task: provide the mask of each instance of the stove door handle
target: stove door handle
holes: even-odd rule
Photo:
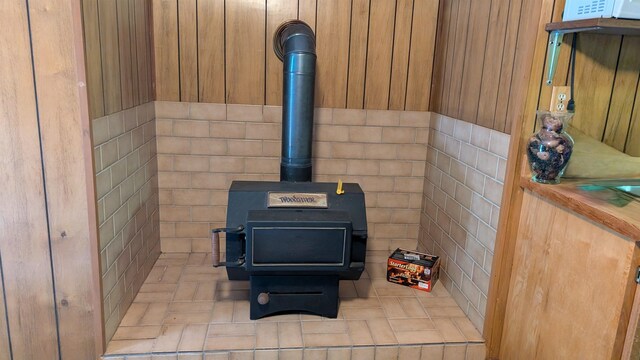
[[[212,263],[213,267],[218,267],[220,264],[220,242],[219,231],[212,231]]]
[[[233,233],[240,232],[244,230],[244,225],[240,225],[236,228],[217,228],[212,230],[212,238],[211,242],[212,248],[212,263],[213,267],[217,267],[224,264],[220,262],[220,238],[219,234],[222,232],[229,233]]]
[[[237,226],[239,227],[233,228],[228,228],[230,227],[224,228],[217,228],[212,230],[212,233],[221,233],[219,232],[232,233],[241,232],[244,230],[244,226],[242,225]]]

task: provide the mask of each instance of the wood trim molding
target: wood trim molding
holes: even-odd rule
[[[52,262],[61,357],[71,356],[86,359],[95,358],[101,354],[103,346],[97,225],[90,124],[88,110],[82,18],[79,2],[70,0],[33,0],[29,2],[36,95],[40,125],[40,137],[44,176]]]
[[[98,217],[95,199],[96,195],[93,150],[90,107],[89,101],[87,71],[83,33],[83,19],[81,3],[73,1],[71,5],[74,38],[73,44],[75,59],[78,90],[78,99],[80,127],[82,141],[81,145],[83,157],[83,163],[85,190],[87,205],[86,209],[88,249],[90,253],[91,266],[90,275],[90,287],[87,295],[94,311],[98,310],[90,319],[95,347],[95,355],[102,355],[106,348],[104,329],[104,320],[102,288],[101,284],[100,249],[98,234]]]

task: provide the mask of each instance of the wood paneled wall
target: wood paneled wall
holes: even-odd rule
[[[529,67],[518,67],[518,49],[531,48],[531,44],[522,42],[524,37],[528,39],[531,27],[527,25],[532,16],[531,11],[540,5],[531,0],[447,0],[442,2],[438,23],[438,30],[430,110],[462,120],[507,133],[511,132],[512,113],[524,103],[523,94],[527,85],[523,78],[528,78]]]
[[[96,118],[136,106],[153,100],[153,77],[151,49],[152,44],[151,33],[151,15],[150,0],[82,0],[82,5],[87,71],[87,80],[91,118]]]
[[[288,19],[300,19],[308,23],[316,32],[317,46],[316,107],[368,109],[428,110],[438,4],[438,0],[158,0],[153,0],[154,51],[157,100],[226,103],[281,105],[282,89],[282,64],[272,52],[272,36],[278,25]]]
[[[0,359],[96,359],[102,352],[103,345],[100,300],[100,284],[94,187],[82,35],[81,11],[79,2],[71,0],[31,0],[6,2],[0,12],[0,21],[9,31],[0,32],[0,166],[0,200],[0,291]]]
[[[640,156],[640,72],[640,36],[599,35],[595,34],[582,33],[577,36],[574,95],[576,107],[572,125],[588,135],[632,156]],[[564,38],[553,85],[568,85],[570,81],[570,56],[573,34],[567,34]],[[548,109],[551,98],[552,87],[544,84],[545,77],[540,86],[539,109]],[[561,21],[565,1],[557,0],[554,5],[553,21]]]
[[[522,24],[530,15],[530,0],[448,0],[442,2],[439,20],[430,110],[510,134],[512,118],[507,116],[514,99],[518,79],[529,73],[529,69],[515,66],[516,51],[527,44],[519,44],[518,37],[523,30]],[[640,37],[584,34],[578,36],[575,79],[576,114],[572,124],[595,138],[631,155],[640,156],[640,95]],[[565,38],[553,85],[566,85],[569,81],[570,64],[569,60],[572,35],[568,34]],[[541,82],[538,109],[548,109],[552,90]],[[553,21],[561,21],[565,1],[557,0],[548,5],[553,8]]]

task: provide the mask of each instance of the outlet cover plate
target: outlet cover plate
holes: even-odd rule
[[[551,100],[549,110],[553,112],[560,112],[564,113],[567,112],[567,104],[570,98],[570,86],[553,86]]]

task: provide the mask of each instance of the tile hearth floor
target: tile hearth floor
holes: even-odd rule
[[[227,279],[224,267],[214,268],[210,266],[210,254],[199,253],[183,254],[162,254],[151,271],[108,345],[104,359],[117,360],[130,359],[197,360],[228,359],[465,359],[484,359],[485,349],[484,340],[440,282],[428,293],[389,283],[385,280],[387,251],[370,251],[367,256],[366,270],[359,281],[340,281],[340,306],[337,320],[302,314],[293,314],[274,316],[254,321],[249,319],[248,282],[232,282]]]

